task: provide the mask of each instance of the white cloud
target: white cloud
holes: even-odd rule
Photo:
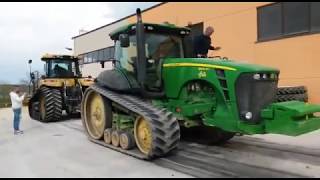
[[[19,82],[20,79],[25,77],[28,70],[27,59],[33,59],[35,69],[42,70],[43,65],[40,61],[41,55],[47,52],[58,53],[71,53],[64,48],[66,47],[73,47],[72,37],[78,35],[80,29],[90,30],[106,24],[128,15],[134,12],[135,8],[141,7],[142,9],[157,3],[125,3],[81,2],[40,2],[25,2],[21,3],[15,2],[0,2],[0,81],[8,81],[14,83]]]

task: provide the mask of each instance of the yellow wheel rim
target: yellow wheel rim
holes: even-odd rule
[[[41,119],[44,120],[46,115],[45,101],[45,97],[41,96],[40,99],[40,109]]]
[[[106,117],[104,103],[102,97],[98,94],[94,92],[91,92],[86,100],[86,113],[85,115],[87,127],[88,132],[92,138],[96,139],[100,139],[104,136],[105,124],[106,124],[105,119]]]
[[[149,124],[143,117],[139,117],[136,121],[135,123],[134,132],[136,143],[141,152],[147,155],[149,154],[152,149],[152,133],[151,128]]]

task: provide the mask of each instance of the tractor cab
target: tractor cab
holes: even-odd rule
[[[56,55],[46,54],[40,59],[45,62],[45,78],[72,78],[81,77],[81,74],[79,68],[78,58],[74,56],[66,55]]]
[[[184,49],[184,36],[188,35],[191,31],[187,28],[179,27],[169,24],[163,24],[141,23],[139,28],[139,22],[136,24],[130,24],[120,28],[111,33],[110,36],[115,42],[115,53],[116,67],[125,70],[126,74],[130,74],[142,85],[144,89],[150,92],[162,92],[162,66],[166,58],[184,58],[186,55]]]

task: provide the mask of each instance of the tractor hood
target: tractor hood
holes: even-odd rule
[[[196,67],[212,68],[219,69],[229,70],[233,71],[237,71],[238,73],[247,72],[279,72],[279,70],[275,68],[260,65],[245,63],[238,62],[231,60],[224,59],[218,58],[167,58],[163,66],[166,67]]]

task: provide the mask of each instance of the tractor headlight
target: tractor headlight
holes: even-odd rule
[[[245,118],[248,120],[252,118],[252,113],[251,112],[247,112],[245,115]]]
[[[258,80],[260,80],[260,74],[254,74],[253,77],[253,79]]]
[[[267,79],[267,74],[263,74],[263,79]]]

